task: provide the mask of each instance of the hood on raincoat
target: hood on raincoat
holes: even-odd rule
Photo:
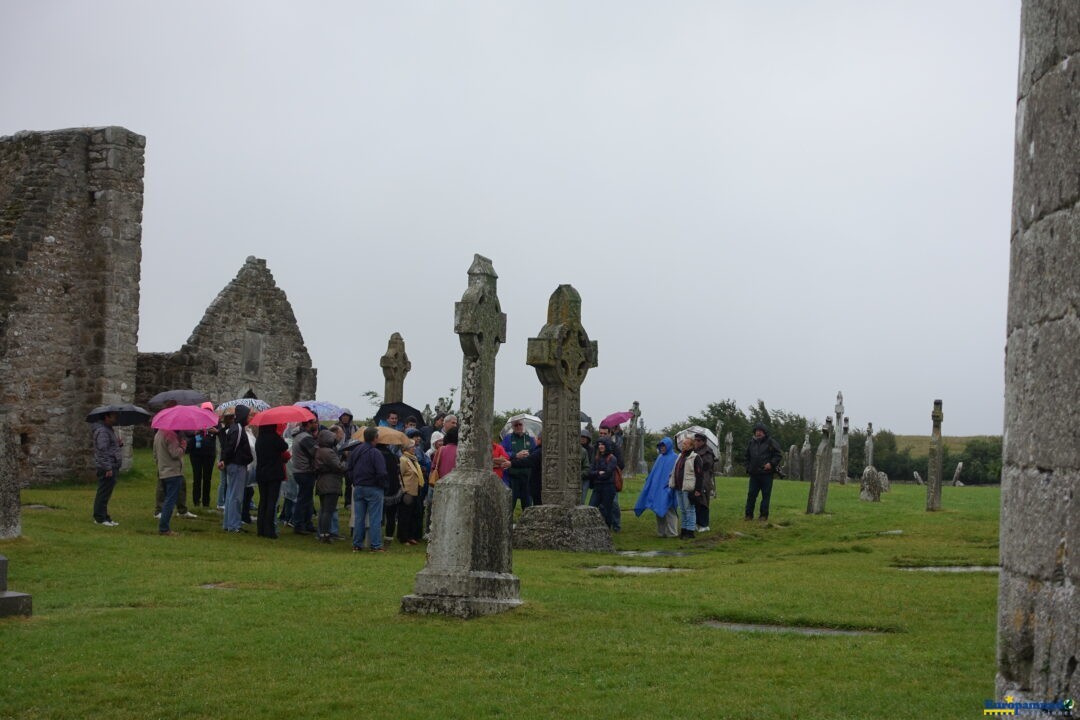
[[[679,453],[674,450],[674,443],[670,437],[664,437],[657,445],[667,447],[667,452],[659,454],[648,475],[634,508],[635,515],[639,516],[646,510],[651,510],[660,518],[666,516],[669,510],[675,507],[677,503],[674,489],[668,487],[668,480],[674,468]]]
[[[317,444],[322,447],[334,447],[337,442],[336,436],[330,429],[323,429],[318,432],[317,439]]]

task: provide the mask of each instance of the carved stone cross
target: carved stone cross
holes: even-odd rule
[[[481,471],[491,471],[491,429],[494,413],[495,360],[500,344],[505,342],[507,316],[502,312],[496,289],[498,277],[489,259],[476,254],[468,272],[468,287],[461,300],[455,304],[455,329],[464,355],[463,362],[459,420],[459,441],[456,466]]]
[[[543,386],[543,483],[542,496],[544,503],[573,507],[579,502],[581,489],[580,448],[580,388],[589,370],[597,365],[598,348],[581,325],[581,296],[571,285],[560,285],[549,298],[547,321],[537,337],[528,339],[527,364],[534,367]]]
[[[380,359],[380,364],[384,375],[385,381],[383,403],[403,402],[403,389],[405,377],[411,369],[411,364],[406,353],[403,338],[399,333],[394,332],[389,339],[387,351]]]

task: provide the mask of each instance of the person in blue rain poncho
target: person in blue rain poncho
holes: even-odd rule
[[[658,535],[662,537],[676,537],[679,533],[679,522],[676,510],[677,504],[675,490],[669,487],[668,481],[676,462],[678,455],[674,450],[673,441],[668,437],[664,437],[657,446],[659,453],[647,477],[643,488],[634,507],[634,512],[639,517],[646,510],[650,510],[656,514]]]

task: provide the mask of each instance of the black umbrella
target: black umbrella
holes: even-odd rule
[[[118,414],[117,426],[126,426],[142,424],[149,421],[152,417],[151,413],[141,408],[131,404],[111,404],[96,407],[86,417],[86,422],[94,422],[101,419],[102,415],[114,412]]]
[[[147,402],[151,407],[160,406],[170,401],[174,401],[179,405],[184,405],[195,406],[209,401],[209,397],[202,393],[192,389],[175,389],[156,394]]]
[[[592,423],[591,417],[584,413],[585,412],[580,412],[579,417],[579,422],[584,423]],[[542,410],[535,413],[535,416],[543,420],[543,415]]]
[[[374,417],[374,421],[385,420],[391,412],[397,413],[400,423],[404,424],[405,420],[410,416],[414,416],[417,420],[418,426],[423,423],[422,414],[419,410],[409,405],[402,402],[397,402],[393,403],[385,403],[381,405]]]

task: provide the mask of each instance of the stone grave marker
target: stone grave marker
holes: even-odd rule
[[[800,480],[807,481],[812,481],[814,477],[815,457],[810,441],[810,431],[806,430],[804,437],[804,442],[801,449],[800,474]]]
[[[815,475],[811,478],[806,514],[821,514],[825,512],[828,490],[832,472],[832,460],[835,455],[834,449],[831,445],[833,428],[832,418],[827,418],[818,447],[815,462]]]
[[[512,554],[509,521],[510,491],[493,472],[490,435],[494,412],[495,357],[506,336],[506,316],[501,310],[497,292],[497,276],[490,260],[477,254],[468,272],[469,282],[461,301],[455,304],[455,328],[464,355],[459,416],[459,442],[456,468],[437,483],[432,508],[431,540],[428,549],[426,567],[417,574],[414,594],[402,597],[402,612],[418,614],[439,614],[468,618],[502,612],[520,606],[520,580],[512,574]]]
[[[404,402],[404,395],[403,391],[405,378],[411,368],[411,364],[405,350],[405,345],[402,337],[398,332],[394,332],[389,339],[387,351],[380,359],[380,365],[385,379],[383,403],[397,403]],[[401,418],[402,423],[405,418]]]
[[[513,532],[514,545],[518,548],[602,552],[613,551],[611,535],[598,508],[578,504],[581,495],[580,396],[581,386],[589,370],[597,365],[598,348],[581,325],[581,296],[571,285],[560,285],[549,298],[547,319],[538,336],[528,340],[526,363],[534,368],[543,387],[543,411],[542,456],[543,478],[542,497],[545,504],[525,508]]]
[[[941,425],[943,419],[942,404],[941,399],[935,399],[932,414],[932,431],[929,455],[926,500],[926,511],[936,511],[941,509],[941,491],[943,480],[942,476],[943,468]]]

